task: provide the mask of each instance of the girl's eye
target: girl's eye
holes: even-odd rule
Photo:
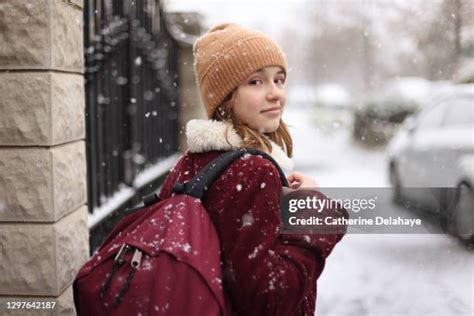
[[[251,85],[257,85],[262,84],[262,81],[257,79],[253,79],[255,80],[252,80],[248,83]]]
[[[285,83],[285,79],[283,78],[277,78],[276,80],[275,78],[275,83],[278,84],[283,85]]]

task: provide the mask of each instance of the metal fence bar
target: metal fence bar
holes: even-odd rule
[[[86,129],[89,212],[100,208],[105,202],[126,186],[132,187],[138,174],[163,159],[171,156],[178,151],[177,97],[178,45],[169,33],[163,19],[159,0],[112,1],[108,0],[86,0],[84,6],[84,27],[86,95]]]

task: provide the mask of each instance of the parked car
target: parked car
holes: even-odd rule
[[[353,136],[357,140],[370,145],[382,145],[387,144],[397,130],[400,124],[409,116],[417,112],[422,106],[423,102],[431,90],[431,83],[427,80],[423,78],[413,77],[403,77],[389,80],[380,88],[364,96],[359,103],[354,114],[354,125]]]
[[[291,103],[291,107],[301,108],[305,109],[309,109],[313,107],[316,101],[316,92],[314,86],[306,85],[298,85],[293,86],[289,86],[287,94],[287,100]]]
[[[414,201],[423,207],[434,212],[439,212],[442,227],[454,233],[463,239],[472,241],[474,237],[474,195],[473,191],[474,179],[474,84],[456,86],[431,97],[431,103],[425,107],[412,119],[407,120],[400,131],[391,142],[388,148],[390,156],[389,165],[390,179],[393,187],[395,199]]]
[[[353,102],[351,94],[341,85],[334,83],[326,83],[316,87],[314,92],[315,96],[312,112],[313,120],[315,123],[316,127],[325,132],[330,133],[342,129],[348,129],[352,128],[353,122]]]

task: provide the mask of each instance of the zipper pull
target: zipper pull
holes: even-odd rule
[[[133,255],[131,263],[132,268],[138,269],[139,266],[141,261],[142,256],[142,252],[138,249],[135,249],[134,255]]]
[[[119,305],[123,297],[129,288],[131,284],[133,278],[140,264],[142,256],[142,251],[138,250],[136,247],[131,261],[131,265],[132,269],[129,269],[129,272],[127,278],[119,292],[115,297],[113,301],[113,306],[115,307]],[[130,248],[134,250],[134,247]]]
[[[128,249],[127,250],[128,246],[128,245],[124,243],[121,247],[114,260],[115,262],[122,258],[124,254]]]
[[[104,283],[101,287],[100,293],[100,297],[103,298],[109,287],[113,277],[115,274],[117,270],[124,262],[123,255],[127,252],[128,248],[128,245],[124,243],[121,247],[114,260],[113,267],[112,265],[112,270],[107,277]]]

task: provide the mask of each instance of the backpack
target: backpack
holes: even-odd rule
[[[187,183],[175,183],[172,191],[178,193],[160,202],[156,193],[145,197],[143,206],[127,211],[127,215],[117,224],[97,251],[80,269],[73,284],[74,300],[77,315],[232,315],[231,307],[223,291],[220,257],[220,241],[216,230],[201,200],[209,187],[234,160],[245,154],[260,155],[269,160],[277,167],[282,183],[288,186],[286,178],[276,162],[266,153],[256,150],[239,149],[222,154],[207,165]]]

